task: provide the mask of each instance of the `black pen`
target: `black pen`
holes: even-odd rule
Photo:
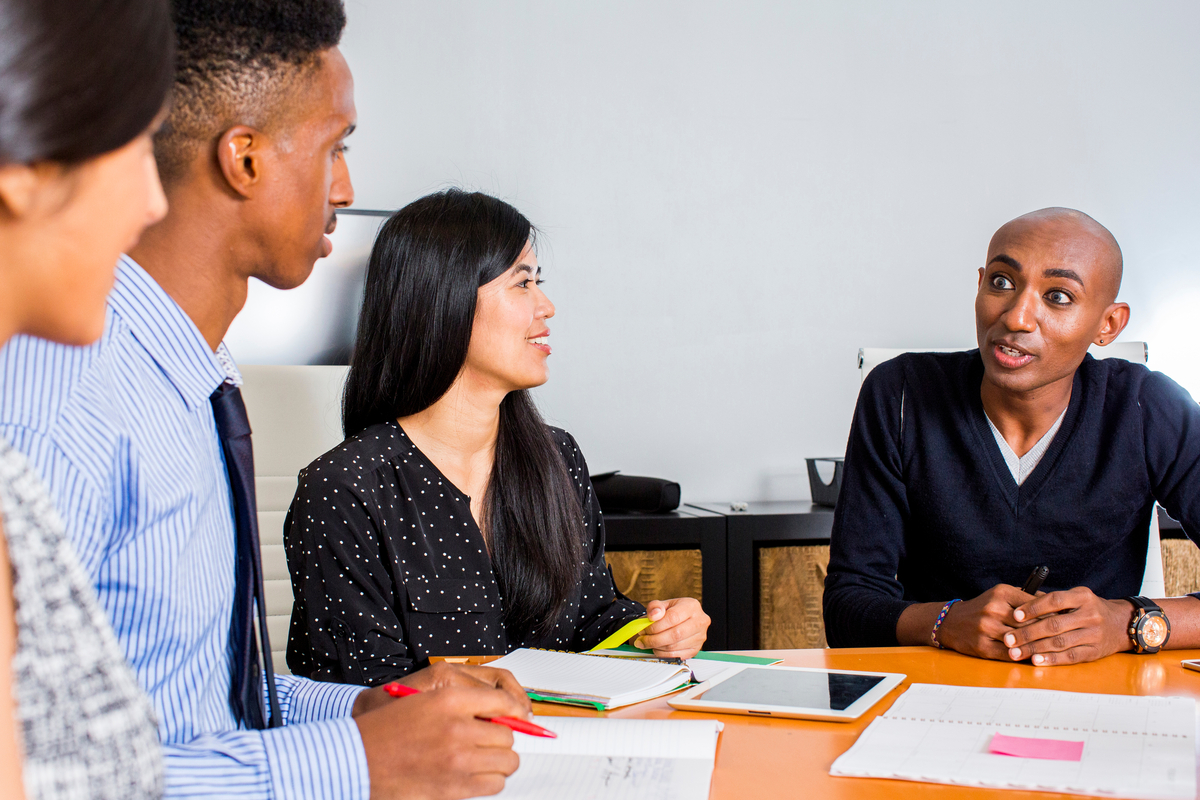
[[[1029,595],[1035,595],[1040,588],[1047,577],[1049,572],[1049,567],[1042,565],[1034,568],[1021,590]]]

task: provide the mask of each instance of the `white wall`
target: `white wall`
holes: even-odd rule
[[[1048,205],[1081,207],[1112,229],[1127,254],[1123,298],[1135,307],[1127,338],[1149,339],[1152,363],[1200,393],[1200,366],[1183,357],[1200,304],[1200,9],[1196,2],[765,2],[696,0],[597,2],[347,0],[349,22],[342,46],[355,74],[360,125],[349,154],[359,207],[392,208],[450,184],[485,190],[516,204],[544,233],[540,254],[558,315],[552,322],[552,378],[537,394],[548,418],[577,435],[594,471],[613,469],[678,479],[688,500],[807,498],[803,457],[842,453],[858,385],[857,347],[972,346],[975,275],[993,229],[1020,213]]]

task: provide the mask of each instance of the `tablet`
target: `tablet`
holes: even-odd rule
[[[769,666],[745,665],[725,672],[710,680],[667,699],[672,707],[682,710],[835,721],[854,721],[906,679],[904,674]]]

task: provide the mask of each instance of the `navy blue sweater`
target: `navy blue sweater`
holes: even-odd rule
[[[1179,521],[1190,538],[1200,541],[1200,407],[1176,382],[1141,365],[1118,359],[1096,360],[1088,355],[1075,374],[1070,403],[1060,429],[1034,472],[1018,488],[989,427],[979,395],[984,366],[976,349],[965,353],[909,353],[879,365],[867,376],[859,396],[846,455],[843,483],[834,521],[823,605],[827,640],[834,647],[895,645],[897,620],[910,603],[974,598],[1000,582],[1020,586],[1035,565],[1050,565],[1046,591],[1085,585],[1105,599],[1136,595],[1144,575],[1149,522],[1156,499]]]

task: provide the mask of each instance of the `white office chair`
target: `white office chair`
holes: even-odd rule
[[[1156,503],[1150,524],[1146,568],[1140,595],[1155,598],[1166,596],[1165,581]],[[1137,363],[1145,363],[1148,359],[1148,345],[1141,341],[1115,342],[1104,347],[1091,346],[1088,351],[1095,359],[1120,358]],[[913,350],[889,348],[861,348],[858,353],[858,364],[860,368],[860,382],[878,364],[907,352],[952,352],[949,348],[931,348],[923,350]]]
[[[289,675],[285,656],[293,597],[283,544],[283,523],[297,486],[297,473],[318,457],[341,442],[341,395],[348,368],[344,366],[250,366],[239,367],[244,380],[243,395],[253,434],[256,487],[268,622],[275,672]]]
[[[904,348],[861,348],[858,352],[858,364],[860,368],[860,380],[864,380],[871,370],[880,363],[908,352],[951,352],[972,349],[974,345],[966,347],[954,348],[926,348],[922,349]],[[1146,363],[1148,359],[1148,348],[1145,342],[1136,341],[1132,342],[1115,342],[1104,347],[1093,346],[1089,348],[1089,354],[1098,359],[1103,359],[1116,357],[1137,363]]]

